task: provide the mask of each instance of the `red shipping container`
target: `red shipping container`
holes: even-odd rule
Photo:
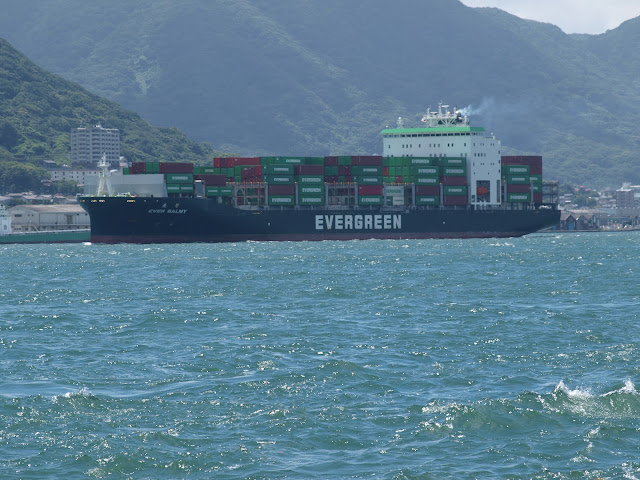
[[[338,165],[338,175],[342,176],[351,175],[352,173],[351,166]]]
[[[324,165],[294,165],[294,175],[324,175]]]
[[[452,186],[466,186],[467,184],[467,180],[466,176],[443,176],[442,179],[442,183],[443,185]]]
[[[350,175],[345,175],[345,183],[353,183],[353,177]]]
[[[222,161],[223,159],[219,157],[215,157],[213,160],[213,167],[216,168],[222,168]]]
[[[361,195],[382,195],[383,193],[383,185],[358,185],[358,194]]]
[[[467,196],[463,195],[445,195],[443,201],[444,205],[467,205]]]
[[[542,202],[542,193],[534,193],[533,195],[533,199],[534,203],[539,204],[543,203]]]
[[[529,193],[531,189],[530,185],[526,184],[507,184],[507,193]]]
[[[146,171],[146,163],[142,162],[136,162],[131,164],[130,171],[129,169],[130,174],[136,174],[145,173]]]
[[[268,188],[269,195],[295,195],[295,185],[291,184],[286,184],[284,185],[269,185]]]
[[[328,157],[324,157],[324,165],[327,166],[337,166],[338,164],[338,157],[336,156],[326,156]]]
[[[205,174],[203,175],[199,175],[200,178],[206,186],[225,186],[225,176],[216,174]]]
[[[382,171],[382,175],[385,176],[389,176],[389,167],[383,167]]]
[[[425,196],[439,196],[440,194],[440,187],[438,186],[432,186],[416,185],[415,188],[415,193],[416,195]]]
[[[247,165],[260,165],[260,157],[237,157],[233,159],[234,161],[234,165],[232,166]]]
[[[179,162],[170,163],[168,162],[162,162],[159,166],[160,173],[193,173],[193,163]]]
[[[395,178],[396,183],[403,183],[403,177],[401,176],[396,176],[396,180]]]
[[[338,183],[338,176],[325,176],[325,182],[328,183]]]

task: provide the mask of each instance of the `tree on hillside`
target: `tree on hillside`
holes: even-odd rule
[[[43,186],[42,181],[50,177],[48,172],[43,168],[29,164],[10,161],[0,161],[0,193],[4,194],[13,192],[32,191],[38,193],[43,190]]]

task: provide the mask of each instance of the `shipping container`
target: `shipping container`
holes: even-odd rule
[[[162,162],[159,166],[159,173],[193,173],[193,164],[184,162],[173,162],[175,163]]]
[[[205,195],[208,197],[217,196],[219,195],[220,187],[216,186],[206,186],[205,189]]]
[[[437,166],[436,158],[430,157],[400,157],[401,159],[408,158],[407,164],[414,166]]]
[[[421,196],[416,195],[415,200],[415,204],[419,206],[432,205],[439,205],[440,203],[440,196],[438,195],[419,195]]]
[[[337,166],[338,164],[338,157],[336,156],[328,156],[324,157],[324,165],[327,166]]]
[[[352,175],[352,167],[349,165],[342,165],[338,166],[338,171],[337,175],[342,175],[346,176],[348,175]]]
[[[458,196],[456,195],[466,196],[467,194],[467,187],[465,186],[443,186],[443,192],[445,196]]]
[[[467,196],[463,195],[455,195],[447,196],[446,194],[443,198],[443,204],[449,206],[462,206],[467,205]]]
[[[298,187],[300,195],[323,195],[324,193],[324,185],[320,186],[299,185]]]
[[[530,179],[529,175],[509,175],[505,177],[507,185],[508,184],[519,184],[521,185],[526,184],[526,185],[530,184]]]
[[[361,195],[382,195],[383,193],[383,185],[358,185],[358,194]]]
[[[220,186],[219,189],[218,194],[221,196],[233,196],[233,187],[231,186]]]
[[[352,157],[350,156],[338,156],[338,165],[341,166],[348,166],[352,165]]]
[[[187,184],[181,184],[180,187],[180,193],[193,193],[194,191],[194,186],[192,183],[191,185]]]
[[[293,206],[295,203],[295,196],[290,195],[288,196],[269,196],[268,203],[273,206]]]
[[[194,179],[198,179],[202,181],[206,186],[220,186],[225,185],[225,175],[220,175],[207,174],[205,175],[194,175]]]
[[[301,165],[294,165],[294,175],[319,175],[323,176],[325,173],[325,168],[323,164],[319,165],[313,164],[305,164]]]
[[[514,203],[530,203],[531,199],[531,197],[530,193],[508,193],[507,196],[507,202]]]
[[[165,175],[165,179],[167,184],[193,184],[194,178],[193,174],[181,173],[169,173]]]
[[[440,194],[440,186],[420,186],[416,185],[415,188],[415,192],[416,196],[439,196]]]
[[[382,183],[382,177],[380,176],[357,176],[359,177],[354,177],[356,183],[364,185],[381,185]]]
[[[541,193],[534,193],[533,198],[534,203],[539,204],[543,203],[543,197]],[[552,198],[549,202],[550,203],[554,202],[553,201]]]
[[[325,166],[324,169],[324,175],[328,175],[331,176],[331,175],[335,176],[339,175],[339,168],[336,164],[336,166]]]
[[[272,184],[293,184],[294,182],[294,177],[291,175],[270,175],[266,177],[266,179],[267,183]]]
[[[273,184],[268,186],[268,193],[271,197],[271,195],[277,195],[290,196],[295,194],[295,185],[291,184]]]
[[[516,175],[530,175],[530,169],[529,165],[506,165],[502,164],[502,174],[507,176]]]
[[[466,176],[467,171],[466,166],[455,166],[457,167],[450,166],[446,166],[442,168],[442,175],[445,176]]]
[[[338,176],[329,175],[324,177],[324,181],[327,183],[338,183],[339,181],[339,180]]]
[[[414,183],[417,185],[433,186],[437,186],[441,183],[439,177],[435,176],[418,176],[420,177],[416,177]],[[463,178],[466,182],[466,177],[454,177],[457,178]]]
[[[405,191],[405,187],[403,186],[384,186],[384,194],[387,196],[404,196]]]
[[[323,185],[326,178],[322,175],[302,175],[297,178],[298,183],[302,185],[311,185],[309,184],[318,185]]]
[[[413,169],[412,174],[416,176],[437,176],[440,174],[440,170],[438,166],[414,166]]]
[[[325,201],[325,200],[324,196],[300,196],[298,200],[299,205],[324,205]]]
[[[279,157],[279,163],[283,164],[292,165],[300,165],[305,163],[304,158],[305,157],[281,157],[283,156]]]
[[[507,193],[527,193],[531,191],[531,186],[528,184],[507,184]]]
[[[352,165],[357,166],[363,166],[367,165],[372,166],[382,166],[382,156],[351,156]]]
[[[382,166],[375,166],[366,165],[362,166],[353,166],[351,169],[352,175],[357,176],[382,176]]]
[[[359,195],[358,198],[358,204],[361,205],[382,205],[383,203],[383,196],[381,195]]]
[[[466,167],[467,163],[466,158],[462,157],[443,157],[441,158],[440,159],[440,165],[447,167],[462,166]]]
[[[168,184],[166,185],[167,193],[180,193],[180,189],[181,185],[179,184]]]
[[[275,164],[271,164],[266,167],[266,175],[294,175],[294,165]]]
[[[443,185],[452,186],[462,186],[467,185],[467,180],[466,176],[444,176],[441,180]]]

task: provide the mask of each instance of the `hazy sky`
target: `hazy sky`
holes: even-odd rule
[[[530,19],[555,24],[567,33],[581,33],[598,34],[617,27],[621,23],[631,18],[640,16],[640,0],[460,0],[466,5],[472,7],[496,7],[522,18]]]

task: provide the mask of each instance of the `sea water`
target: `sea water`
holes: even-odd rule
[[[315,242],[149,245],[0,245],[0,479],[99,478],[169,479],[184,478],[246,478],[525,479],[640,478],[640,233],[540,234],[512,239]]]

